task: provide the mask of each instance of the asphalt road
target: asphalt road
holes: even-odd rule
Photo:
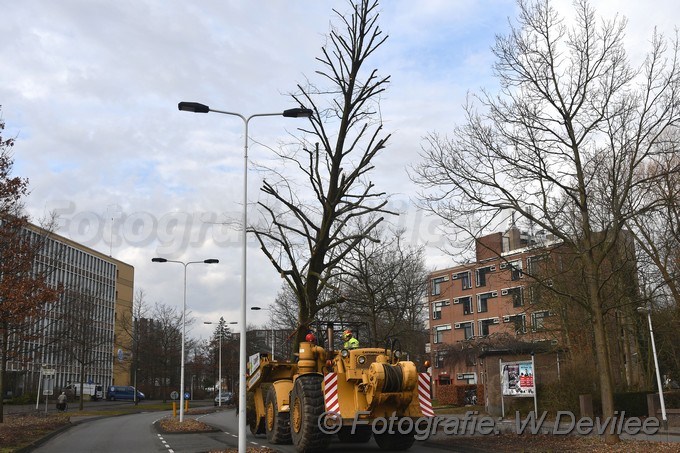
[[[155,452],[174,453],[194,453],[220,450],[237,447],[238,420],[233,408],[219,410],[218,412],[199,415],[186,414],[185,417],[195,418],[217,428],[213,433],[182,433],[164,434],[159,432],[154,425],[160,419],[171,415],[169,411],[161,412],[145,412],[121,416],[103,417],[78,417],[77,411],[69,410],[75,425],[50,438],[32,451],[42,453],[79,452],[114,453],[122,452],[137,453]],[[409,451],[431,453],[445,451],[464,453],[478,453],[482,451],[466,444],[465,439],[439,434],[427,441],[417,441]],[[341,443],[334,439],[327,451],[361,453],[382,451],[373,440],[363,444],[355,444]],[[284,453],[297,453],[293,445],[269,445],[264,436],[254,436],[247,431],[247,442],[248,446],[267,446]],[[660,433],[654,436],[637,437],[639,441],[644,439],[665,442],[680,442],[680,433],[674,431],[672,434]],[[100,402],[85,403],[100,409],[132,404],[128,402]],[[212,402],[193,402],[192,407],[205,406],[212,406]],[[27,411],[34,411],[36,405],[23,407]],[[14,407],[11,412],[20,411],[20,407]],[[140,410],[145,406],[141,403]]]
[[[220,429],[209,433],[179,433],[167,434],[159,433],[154,425],[158,420],[169,415],[169,412],[151,412],[111,417],[101,417],[79,420],[74,416],[76,425],[50,438],[32,451],[38,453],[58,453],[85,452],[108,453],[150,453],[154,452],[173,453],[196,453],[237,447],[238,420],[233,408],[212,413],[201,415],[185,415],[202,421]],[[364,444],[353,444],[341,443],[334,440],[327,451],[332,452],[383,452],[373,440]],[[284,453],[297,453],[293,445],[269,445],[264,436],[254,437],[248,430],[246,443],[250,446],[267,446]],[[423,442],[417,442],[409,451],[416,452],[442,452],[442,446],[430,445]],[[472,452],[476,450],[450,447],[444,449],[455,452]]]

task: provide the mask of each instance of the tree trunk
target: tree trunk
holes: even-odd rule
[[[4,405],[3,403],[5,391],[5,383],[4,378],[6,370],[8,351],[8,336],[7,329],[3,326],[2,333],[2,343],[0,346],[0,351],[1,355],[0,360],[0,423],[4,423]]]
[[[589,292],[591,299],[592,319],[594,333],[596,360],[599,373],[600,390],[602,407],[602,414],[605,420],[610,417],[610,421],[614,416],[614,412],[613,387],[611,377],[611,370],[609,358],[607,353],[608,349],[604,318],[602,307],[595,283],[592,280],[589,284]],[[619,442],[619,435],[610,433],[608,429],[605,433],[605,443],[612,444]]]

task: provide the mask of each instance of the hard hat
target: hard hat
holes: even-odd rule
[[[352,336],[352,331],[350,330],[345,330],[343,333],[343,339],[346,339]]]

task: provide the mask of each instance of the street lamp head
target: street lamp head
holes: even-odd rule
[[[641,306],[643,307],[637,307],[637,312],[640,313],[646,314],[650,313],[650,308],[645,306]]]
[[[208,113],[210,110],[208,106],[200,103],[194,102],[185,102],[183,101],[178,103],[178,109],[181,111],[185,111],[197,113]]]
[[[219,260],[217,259],[207,259],[203,261],[203,262],[207,264],[214,264],[219,263]]]
[[[260,307],[254,306],[256,307],[251,307],[251,310],[255,310],[255,311],[263,309]]]
[[[283,117],[300,118],[308,118],[312,116],[314,112],[310,109],[304,108],[291,108],[293,109],[288,109],[283,112]]]
[[[158,257],[154,257],[156,258],[152,258],[152,262],[163,263],[167,262],[167,259]]]

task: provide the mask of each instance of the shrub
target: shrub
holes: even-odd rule
[[[626,416],[642,417],[647,415],[648,410],[647,403],[647,392],[628,392],[624,393],[614,393],[614,408],[621,413],[624,411]]]

